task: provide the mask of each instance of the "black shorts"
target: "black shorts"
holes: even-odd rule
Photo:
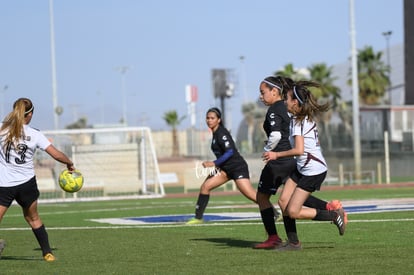
[[[284,159],[279,159],[268,162],[262,170],[258,187],[258,191],[262,193],[268,194],[272,194],[272,195],[276,194],[278,188],[283,184],[284,184],[287,178],[292,172],[296,167],[296,160],[292,158],[282,158]]]
[[[328,172],[324,172],[320,174],[310,176],[302,175],[296,168],[293,173],[289,176],[297,185],[297,187],[309,192],[313,192],[320,189],[321,186],[326,177],[327,173]]]
[[[231,166],[227,166],[219,169],[222,170],[226,173],[228,178],[233,180],[242,179],[249,179],[250,177],[248,166],[246,162],[241,162],[237,164],[232,164]]]
[[[8,187],[0,187],[0,205],[7,207],[10,207],[14,199],[22,208],[27,208],[35,201],[39,198],[39,191],[37,186],[36,177],[34,177],[27,182],[16,186]]]

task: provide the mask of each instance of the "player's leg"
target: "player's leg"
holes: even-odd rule
[[[211,191],[216,188],[228,181],[227,175],[224,171],[220,171],[220,172],[214,175],[208,176],[201,186],[195,209],[195,217],[189,220],[186,224],[198,224],[203,223],[203,216],[206,208],[208,204]]]
[[[0,205],[0,223],[2,219],[8,208],[9,207],[7,207]],[[0,240],[0,257],[1,259],[1,255],[6,244],[5,240],[1,239]]]
[[[15,198],[17,202],[22,208],[24,217],[26,221],[30,226],[39,244],[42,251],[43,256],[46,261],[54,261],[55,257],[53,256],[52,251],[49,244],[49,240],[47,232],[38,213],[37,204],[37,200],[39,196],[39,191],[37,187],[36,179],[32,178],[31,180],[21,186],[18,193]]]
[[[2,219],[10,206],[12,204],[16,190],[16,187],[2,187],[0,190],[0,224],[2,220]],[[6,245],[6,241],[4,239],[0,239],[0,258],[3,251]]]
[[[27,208],[23,208],[24,217],[27,222],[31,227],[34,234],[39,244],[42,251],[43,256],[46,261],[54,261],[55,259],[52,253],[51,246],[50,248],[48,235],[46,229],[41,220],[38,213],[37,206],[37,201],[35,201]]]
[[[323,210],[311,208],[303,208],[301,204],[306,198],[306,196],[310,193],[300,188],[296,188],[296,190],[292,196],[291,201],[288,206],[287,210],[291,218],[302,219],[309,219],[321,221],[330,221],[334,223],[337,227],[340,235],[343,235],[345,231],[346,222],[345,218],[346,214],[344,210],[341,208],[337,210]]]
[[[278,234],[275,222],[274,209],[273,205],[270,200],[270,197],[275,194],[279,185],[275,182],[274,178],[274,174],[272,168],[269,164],[266,164],[262,171],[259,182],[257,194],[257,201],[259,208],[262,221],[265,229],[268,236],[267,240],[254,246],[253,248],[258,249],[274,249],[281,245],[282,241]]]
[[[251,180],[247,178],[243,178],[241,179],[236,179],[234,180],[239,191],[247,198],[255,203],[257,203],[256,196],[257,191],[254,189],[250,181]]]
[[[278,202],[283,214],[283,219],[285,231],[288,239],[288,242],[282,247],[278,250],[301,250],[301,244],[298,237],[297,233],[296,220],[288,215],[287,208],[291,197],[296,187],[296,182],[292,178],[288,178],[288,179],[285,183],[284,187],[279,198]]]

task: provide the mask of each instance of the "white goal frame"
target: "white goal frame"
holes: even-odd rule
[[[57,162],[41,150],[37,150],[35,158],[35,168],[38,185],[41,195],[40,200],[97,200],[115,198],[138,198],[161,197],[166,194],[161,180],[158,162],[150,128],[146,127],[115,127],[113,128],[95,128],[43,131],[47,138],[51,139],[52,144],[71,158],[76,168],[81,171],[84,176],[84,186],[79,192],[71,194],[61,190],[57,179],[60,172],[67,167]]]

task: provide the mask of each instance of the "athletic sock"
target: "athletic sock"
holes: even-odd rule
[[[288,216],[283,216],[284,225],[285,229],[289,242],[295,244],[299,243],[299,240],[297,234],[296,224],[296,220],[291,218]]]
[[[320,199],[311,195],[310,195],[304,203],[304,206],[311,208],[319,209],[323,210],[327,210],[326,209],[327,202]]]
[[[338,214],[334,211],[332,211],[316,209],[317,214],[316,215],[313,219],[313,220],[324,221],[330,221],[334,220],[337,215]]]
[[[195,213],[195,218],[200,219],[202,219],[206,208],[208,204],[210,195],[203,194],[199,194],[196,206]]]
[[[31,228],[41,248],[43,255],[45,255],[52,252],[49,243],[48,235],[47,233],[44,225],[42,225],[42,226],[36,229]]]
[[[265,209],[260,212],[261,214],[262,221],[264,225],[265,229],[269,236],[273,235],[277,235],[277,231],[275,223],[275,219],[274,215],[273,208],[268,208],[266,209]]]

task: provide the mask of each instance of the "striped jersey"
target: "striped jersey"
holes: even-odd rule
[[[303,175],[308,176],[317,175],[327,171],[327,165],[322,153],[319,141],[318,135],[318,131],[316,123],[309,121],[307,116],[302,122],[297,121],[294,116],[290,123],[290,141],[293,148],[295,141],[295,136],[304,136],[304,153],[301,155],[296,157],[297,161],[297,168],[299,172]]]

